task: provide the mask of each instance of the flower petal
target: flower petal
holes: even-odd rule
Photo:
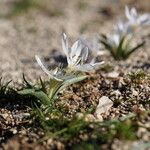
[[[133,19],[134,17],[136,19],[138,15],[137,16],[137,12],[135,8],[131,8],[130,13]]]
[[[36,55],[35,57],[37,62],[44,72],[52,79],[54,79],[58,81],[62,81],[62,79],[59,79],[53,75],[53,73],[48,70],[43,64],[40,58]]]
[[[81,53],[82,57],[82,61],[84,62],[87,61],[88,56],[89,52],[89,51],[88,47],[85,47],[82,51],[82,55]]]
[[[71,54],[68,44],[69,46],[67,36],[64,32],[63,34],[62,43],[62,47],[65,54],[67,58],[67,63],[70,64],[71,64],[71,63],[70,52]]]
[[[129,18],[129,21],[134,22],[135,22],[135,21],[137,18],[137,12],[135,8],[131,8],[131,9],[130,11],[127,5],[125,8],[125,14],[128,20]]]
[[[71,52],[70,57],[73,65],[76,65],[80,62],[81,58],[81,52],[83,48],[83,46],[80,40],[79,40],[75,42],[71,48]]]
[[[63,32],[62,45],[63,51],[64,51],[67,56],[69,52],[68,45],[67,35],[64,33]]]
[[[102,64],[104,64],[104,62],[99,62],[101,63],[96,63],[92,64],[92,63],[81,65],[79,65],[75,68],[79,71],[86,72],[93,71],[99,69]]]
[[[149,25],[150,23],[150,15],[148,14],[143,14],[145,15],[141,15],[138,19],[138,22],[143,25]]]
[[[81,53],[82,47],[81,41],[79,40],[77,41],[72,45],[71,50],[71,56],[74,57],[74,56],[79,57]]]
[[[128,7],[129,6],[125,6],[125,14],[127,18],[127,19],[131,20],[132,19],[131,16],[130,11]]]

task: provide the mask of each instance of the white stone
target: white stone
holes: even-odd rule
[[[103,113],[107,113],[110,108],[112,107],[113,103],[107,96],[103,96],[99,99],[99,103],[96,109],[95,114],[98,119],[101,119],[102,118],[101,114]]]

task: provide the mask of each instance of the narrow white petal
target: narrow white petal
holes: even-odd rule
[[[132,17],[131,16],[130,11],[128,7],[129,6],[125,6],[125,14],[127,18],[127,19],[131,20]]]
[[[58,68],[57,66],[53,71],[53,74],[56,75],[57,74],[59,69]]]
[[[84,62],[87,61],[88,57],[89,51],[88,47],[86,47],[81,51],[83,52],[82,55],[82,59]]]
[[[105,62],[103,60],[102,62],[94,63],[91,65],[93,66],[95,70],[100,68]]]
[[[112,45],[112,46],[116,46],[115,47],[119,45],[120,41],[120,40],[122,36],[120,33],[120,35],[118,34],[115,34],[111,35],[108,39],[108,43]]]
[[[121,21],[119,21],[117,25],[118,29],[118,30],[123,31],[125,29],[124,26],[123,22]]]
[[[50,71],[44,66],[40,58],[36,55],[35,57],[37,62],[42,69],[47,75],[51,75]]]
[[[62,43],[62,47],[65,54],[66,55],[68,64],[72,63],[71,62],[70,57],[70,53],[68,41],[67,36],[64,32],[63,34]]]
[[[80,56],[80,55],[82,48],[81,41],[77,40],[79,41],[77,41],[72,45],[71,50],[71,55],[73,58],[76,54],[76,56]]]
[[[135,8],[131,8],[130,13],[132,17],[136,19],[138,16],[137,12]]]
[[[102,64],[104,64],[104,62],[99,62],[101,63],[92,63],[81,65],[79,65],[77,66],[77,70],[84,72],[94,71],[95,70],[99,69]]]
[[[150,15],[148,14],[143,14],[145,15],[141,15],[138,19],[138,22],[143,25],[149,25],[150,23]]]
[[[131,9],[130,11],[127,5],[125,8],[125,14],[128,20],[132,23],[136,21],[137,17],[138,17],[137,12],[135,8],[131,8]]]
[[[76,64],[81,57],[81,52],[83,47],[81,43],[82,42],[78,40],[78,41],[75,42],[71,48],[71,56],[70,56],[73,64]]]
[[[93,71],[94,70],[92,65],[90,64],[83,64],[85,65],[80,65],[76,66],[76,68],[78,71],[85,72]]]
[[[76,51],[79,46],[79,41],[75,41],[72,46],[71,49],[71,54],[72,56],[75,55]]]
[[[64,51],[67,56],[69,52],[68,47],[68,43],[67,36],[64,32],[63,34],[62,43],[63,52]]]
[[[51,78],[56,80],[61,81],[61,79],[59,79],[52,74],[43,64],[40,58],[36,55],[35,58],[37,62],[44,72]]]

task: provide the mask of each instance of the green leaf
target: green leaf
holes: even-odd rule
[[[134,51],[143,46],[144,46],[145,42],[144,40],[143,42],[139,44],[130,50],[129,51],[127,54],[127,56],[128,56],[134,52]]]
[[[63,85],[59,88],[58,92],[70,85],[81,81],[86,79],[88,77],[85,75],[81,75],[83,76],[80,76],[67,80],[66,81],[61,84]]]
[[[37,91],[34,89],[25,89],[17,92],[19,93],[17,94],[24,95],[33,96],[40,100],[43,104],[48,104],[49,105],[50,104],[50,100],[48,96],[42,91]]]
[[[125,36],[123,37],[122,38],[115,53],[117,59],[119,59],[124,58],[124,52],[123,45],[125,38]]]
[[[57,95],[54,93],[57,93],[58,89],[59,89],[63,82],[61,81],[59,81],[51,79],[50,82],[50,84],[48,93],[48,97],[52,100],[54,100],[55,99]]]
[[[0,96],[4,96],[7,92],[8,89],[10,89],[10,87],[8,87],[11,82],[11,80],[5,83],[3,83],[2,78],[1,76],[0,81]]]
[[[28,88],[32,88],[33,86],[27,81],[25,76],[23,72],[23,80]]]
[[[105,41],[104,40],[100,40],[101,43],[110,51],[112,51],[113,47],[112,49],[112,46]]]
[[[88,77],[84,75],[83,77],[83,75],[81,76],[75,77],[71,79],[69,79],[61,83],[60,82],[55,84],[52,88],[51,86],[51,88],[48,95],[49,95],[49,98],[54,100],[59,92],[68,86],[74,83],[80,82],[81,81],[87,78]]]
[[[104,45],[107,50],[109,50],[109,51],[114,58],[116,58],[116,54],[114,49],[111,45],[106,42],[108,41],[103,40],[99,41]]]
[[[40,83],[42,87],[42,91],[45,93],[47,93],[46,86],[46,85],[41,78],[40,76]]]

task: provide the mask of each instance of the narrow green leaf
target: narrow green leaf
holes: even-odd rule
[[[49,88],[48,97],[52,100],[54,100],[56,98],[56,94],[54,93],[57,93],[58,89],[59,89],[63,82],[61,81],[51,80]]]
[[[58,92],[62,90],[68,86],[75,83],[79,82],[86,79],[88,77],[85,75],[81,75],[83,76],[79,76],[72,79],[68,80],[64,82],[63,83],[61,87],[59,88]]]
[[[18,91],[18,94],[22,95],[26,95],[33,96],[40,100],[43,104],[50,104],[50,100],[46,94],[42,91],[35,91],[35,89],[23,89],[25,90]]]
[[[144,46],[145,42],[144,40],[143,42],[139,44],[130,50],[129,51],[127,54],[127,56],[128,56],[134,52],[134,51],[143,46]]]
[[[46,86],[44,82],[42,80],[40,76],[40,83],[42,87],[42,91],[45,93],[47,93]]]
[[[125,36],[123,37],[122,38],[115,53],[116,55],[117,60],[118,59],[122,59],[124,56],[124,52],[123,45],[125,40]]]
[[[54,100],[59,92],[68,86],[74,83],[76,83],[83,80],[87,78],[87,76],[81,76],[77,77],[67,80],[62,83],[58,85],[56,85],[58,86],[52,89],[51,89],[50,93],[51,92],[49,95],[49,98]]]
[[[23,72],[23,80],[28,88],[32,88],[33,86],[27,81],[25,76]]]
[[[103,40],[99,41],[104,45],[107,50],[109,50],[109,51],[114,58],[116,58],[116,54],[115,51],[116,51],[111,45],[106,42],[108,41]]]
[[[105,41],[104,40],[100,40],[100,41],[108,50],[112,51],[113,47],[112,49],[112,46]]]

